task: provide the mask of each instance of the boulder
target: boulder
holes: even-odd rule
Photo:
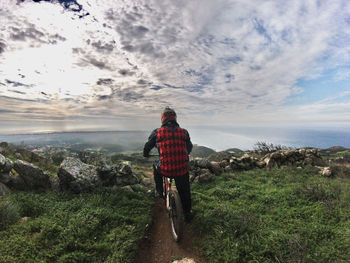
[[[11,193],[11,191],[7,186],[2,183],[0,183],[0,196],[4,196]]]
[[[116,173],[116,177],[115,184],[118,186],[130,185],[137,184],[141,181],[141,178],[137,175],[134,174],[131,167],[130,162],[124,162],[120,165],[117,175]]]
[[[6,173],[10,172],[13,167],[13,163],[12,161],[1,154],[0,155],[0,173]]]
[[[135,192],[134,191],[130,185],[128,185],[121,187],[121,188],[131,192]]]
[[[204,183],[213,181],[215,179],[215,175],[211,174],[213,173],[207,172],[205,173],[200,175],[195,178],[193,182],[196,183]]]
[[[14,169],[24,181],[27,189],[29,190],[44,189],[49,189],[51,188],[51,184],[49,179],[49,175],[45,173],[38,167],[30,163],[20,160],[16,160],[14,163]]]
[[[151,187],[152,185],[152,179],[150,178],[144,178],[141,180],[141,184],[147,187]]]
[[[330,177],[332,176],[332,172],[330,167],[323,167],[320,172],[320,174],[324,175],[322,176]]]
[[[17,174],[15,174],[11,172],[10,172],[8,173],[7,173],[0,175],[0,182],[4,183],[7,186],[11,189],[16,190],[29,190],[28,186],[27,186],[22,177]]]
[[[16,151],[15,156],[16,158],[20,160],[24,160],[24,159],[21,153],[17,152]]]
[[[120,167],[119,172],[120,174],[127,175],[132,175],[133,173],[130,162],[126,161],[128,162],[123,162]]]
[[[104,163],[97,167],[97,172],[99,177],[101,181],[103,186],[112,186],[115,184],[117,172],[118,168],[115,166],[111,166]]]
[[[60,189],[65,190],[71,191],[75,193],[78,193],[91,190],[97,186],[101,186],[101,181],[98,175],[97,170],[95,166],[86,164],[82,162],[77,158],[71,157],[67,157],[61,164],[58,173]]]
[[[207,168],[211,171],[210,172],[214,173],[217,176],[221,175],[223,172],[223,168],[221,167],[219,162],[210,162],[210,166]]]

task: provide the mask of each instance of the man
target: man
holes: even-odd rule
[[[163,191],[162,176],[173,177],[181,200],[186,221],[190,221],[193,217],[193,213],[191,209],[191,198],[188,166],[189,156],[188,156],[191,151],[193,146],[190,139],[189,133],[185,129],[181,128],[177,122],[177,117],[175,111],[167,106],[161,116],[161,128],[155,129],[148,138],[148,142],[145,144],[143,153],[144,157],[149,157],[149,154],[153,147],[157,147],[160,158],[153,166],[154,172],[154,179],[156,186],[156,190],[159,196],[163,196]]]

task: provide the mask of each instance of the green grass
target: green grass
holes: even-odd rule
[[[193,185],[192,194],[194,209],[197,213],[193,223],[193,227],[199,243],[208,262],[343,262],[349,262],[350,256],[350,188],[349,178],[325,178],[318,174],[314,168],[298,169],[290,167],[269,171],[260,169],[237,173],[235,180],[225,175],[217,177],[213,183]]]
[[[151,210],[152,200],[141,191],[133,193],[122,189],[116,190],[107,188],[94,191],[96,192],[77,195],[65,193],[51,192],[47,193],[21,192],[11,194],[0,199],[0,222],[4,222],[0,227],[0,262],[96,262],[118,262],[123,263],[132,262],[140,240],[143,236],[147,225],[151,219]],[[30,217],[29,221],[24,223],[17,222],[20,217]]]

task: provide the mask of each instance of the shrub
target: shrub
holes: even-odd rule
[[[0,230],[2,230],[6,228],[7,226],[16,222],[20,219],[20,215],[18,206],[8,201],[4,202],[1,202],[0,205]]]

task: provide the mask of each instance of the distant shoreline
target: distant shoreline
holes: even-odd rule
[[[146,130],[118,130],[102,131],[96,130],[94,131],[61,131],[43,132],[28,132],[11,134],[9,133],[0,133],[0,136],[8,136],[27,135],[36,135],[55,134],[62,134],[79,133],[111,133],[115,132],[124,133],[134,132],[132,133],[139,132],[150,132]]]

